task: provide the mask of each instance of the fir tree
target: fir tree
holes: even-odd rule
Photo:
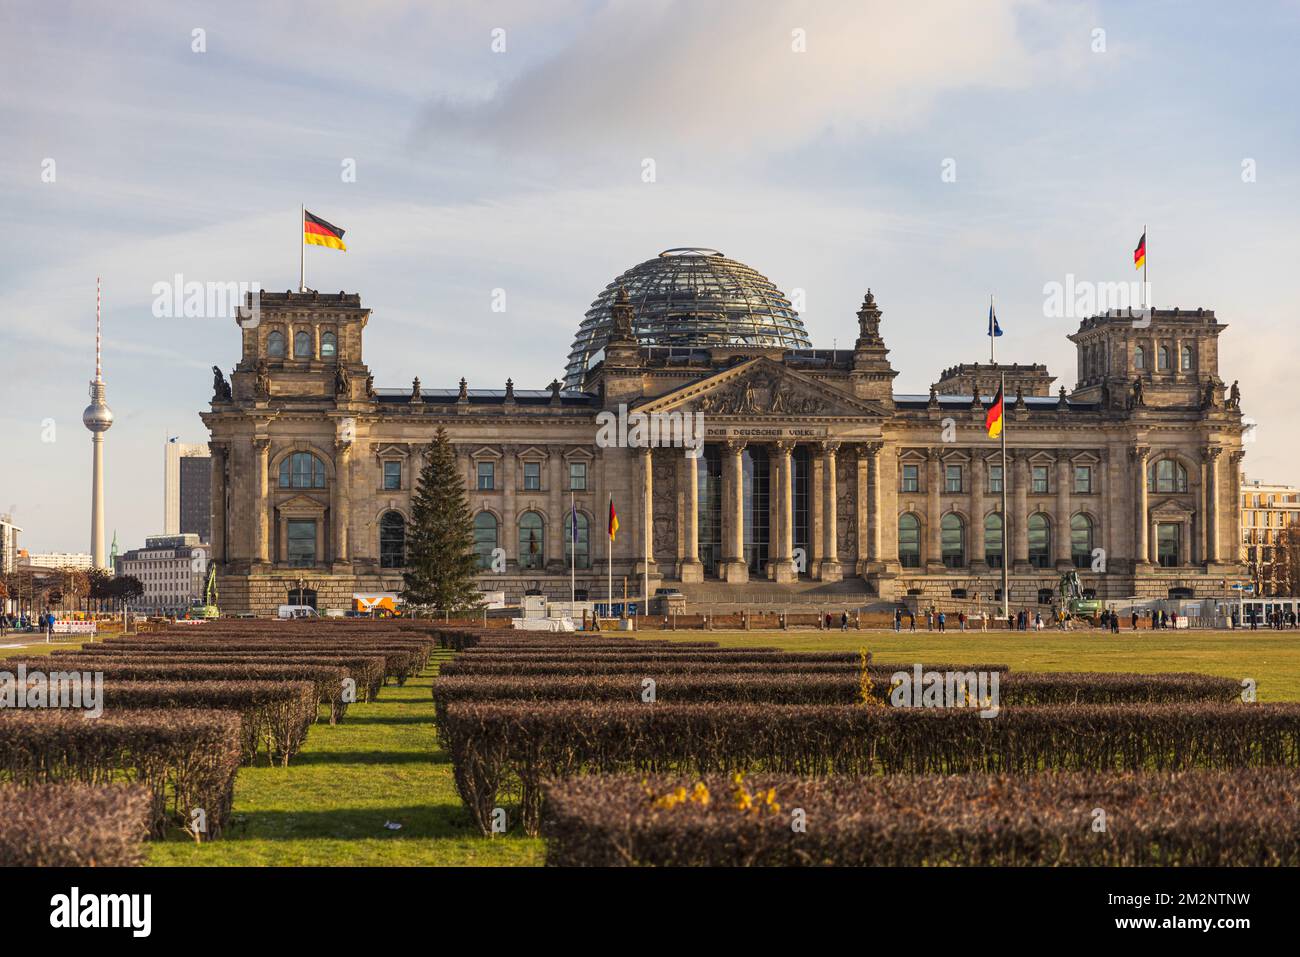
[[[462,478],[445,430],[440,427],[428,448],[413,499],[406,539],[406,563],[409,569],[404,575],[403,599],[410,605],[430,606],[449,612],[475,607],[481,600],[476,581],[478,562],[474,547],[473,524]]]

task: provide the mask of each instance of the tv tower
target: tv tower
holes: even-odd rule
[[[97,277],[96,304],[95,376],[89,385],[90,403],[83,413],[83,424],[92,432],[93,468],[92,487],[91,550],[94,568],[105,568],[103,448],[104,434],[113,424],[113,415],[106,402],[105,389],[102,373],[102,291],[99,277]]]

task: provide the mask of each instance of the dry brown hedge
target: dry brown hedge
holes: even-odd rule
[[[1048,770],[1171,770],[1300,765],[1300,704],[1216,704],[1080,705],[1004,708],[996,718],[982,718],[975,709],[899,709],[847,705],[707,704],[628,704],[597,702],[466,702],[450,705],[440,720],[440,739],[452,759],[455,784],[475,823],[488,833],[491,812],[503,790],[517,791],[526,830],[537,830],[542,779],[591,773],[679,771],[692,774],[732,771],[825,775],[1004,773],[1031,773]]]
[[[112,655],[157,654],[210,655],[216,657],[243,656],[284,657],[306,655],[354,659],[361,657],[384,657],[384,670],[382,679],[393,678],[400,686],[409,678],[421,673],[427,665],[430,650],[413,645],[399,646],[366,643],[344,646],[336,644],[282,642],[274,643],[254,642],[109,642],[85,646],[81,651],[86,653]],[[55,654],[73,653],[70,649]]]
[[[124,781],[143,785],[150,791],[150,834],[162,838],[169,823],[184,828],[189,826],[192,809],[205,810],[209,837],[218,837],[229,818],[233,799],[235,776],[240,764],[240,717],[231,711],[159,710],[105,711],[99,718],[86,719],[81,712],[58,709],[20,711],[0,709],[0,781],[23,785],[68,782],[101,785]]]
[[[443,676],[433,681],[432,694],[439,716],[450,703],[479,700],[643,702],[646,678],[654,681],[654,702],[741,702],[787,704],[853,704],[862,701],[863,690],[860,674],[785,673],[781,672],[660,675],[652,666],[639,673],[627,675],[573,676]],[[1208,701],[1229,702],[1239,698],[1240,686],[1234,679],[1191,674],[1057,673],[1029,673],[999,675],[999,705],[1008,706],[1055,704],[1104,704]],[[892,685],[890,674],[871,671],[872,696],[881,701],[889,701]],[[957,672],[970,676],[970,694],[975,695],[974,669]]]
[[[268,763],[286,766],[304,745],[310,727],[317,717],[317,693],[312,683],[301,681],[176,681],[158,682],[136,681],[106,681],[103,687],[105,708],[162,709],[176,708],[226,710],[237,712],[241,720],[241,754],[244,764],[254,763],[259,750],[264,750]]]
[[[44,784],[28,786],[0,785],[0,867],[114,867],[135,866],[143,862],[143,842],[149,835],[150,791],[141,785],[92,786],[77,784]]]
[[[1300,866],[1300,773],[1289,769],[1247,769],[1230,772],[1108,773],[847,779],[756,775],[737,784],[727,776],[585,777],[546,783],[542,833],[547,839],[547,864],[589,866],[1061,866]],[[1096,808],[1105,813],[1105,830],[1095,830]],[[804,831],[794,829],[796,807],[804,813]],[[748,794],[752,809],[742,809]]]
[[[818,674],[861,674],[861,661],[807,661],[782,659],[774,661],[681,661],[670,658],[661,658],[649,663],[630,661],[605,662],[579,658],[571,661],[512,659],[502,662],[491,658],[468,660],[461,656],[441,664],[439,671],[440,676],[535,676],[572,677],[612,675],[634,676],[734,674],[767,674],[775,672]],[[993,663],[927,663],[923,666],[926,671],[977,671],[1009,673],[1009,666]],[[868,667],[869,673],[891,675],[898,671],[911,671],[913,664],[872,663]]]
[[[245,650],[225,652],[214,652],[201,649],[173,650],[129,649],[112,649],[98,653],[60,655],[52,660],[59,661],[73,659],[82,662],[110,661],[133,662],[164,661],[182,664],[246,664],[250,665],[291,663],[344,667],[357,686],[359,700],[373,700],[380,692],[384,684],[387,667],[385,658],[379,654],[343,653],[286,650],[266,653]]]
[[[138,681],[308,681],[314,685],[319,702],[329,706],[329,723],[334,724],[346,714],[348,702],[343,699],[344,682],[349,676],[348,668],[331,664],[307,664],[294,660],[247,663],[234,661],[216,664],[203,659],[198,662],[180,662],[153,656],[117,659],[112,656],[65,656],[56,659],[44,656],[22,659],[12,658],[0,660],[0,670],[12,670],[22,663],[30,670],[87,670],[102,673],[105,680]],[[364,687],[358,686],[359,695]]]

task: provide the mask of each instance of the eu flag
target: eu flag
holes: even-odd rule
[[[988,330],[987,334],[991,337],[1001,337],[1003,333],[998,322],[992,302],[990,305],[988,323]]]

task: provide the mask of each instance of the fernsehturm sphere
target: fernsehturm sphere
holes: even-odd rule
[[[89,384],[90,403],[83,412],[83,423],[92,434],[92,471],[91,550],[94,567],[105,568],[104,498],[103,437],[113,422],[113,415],[106,402],[105,385],[102,374],[102,296],[99,282],[97,278],[96,338],[96,352],[95,377]]]

